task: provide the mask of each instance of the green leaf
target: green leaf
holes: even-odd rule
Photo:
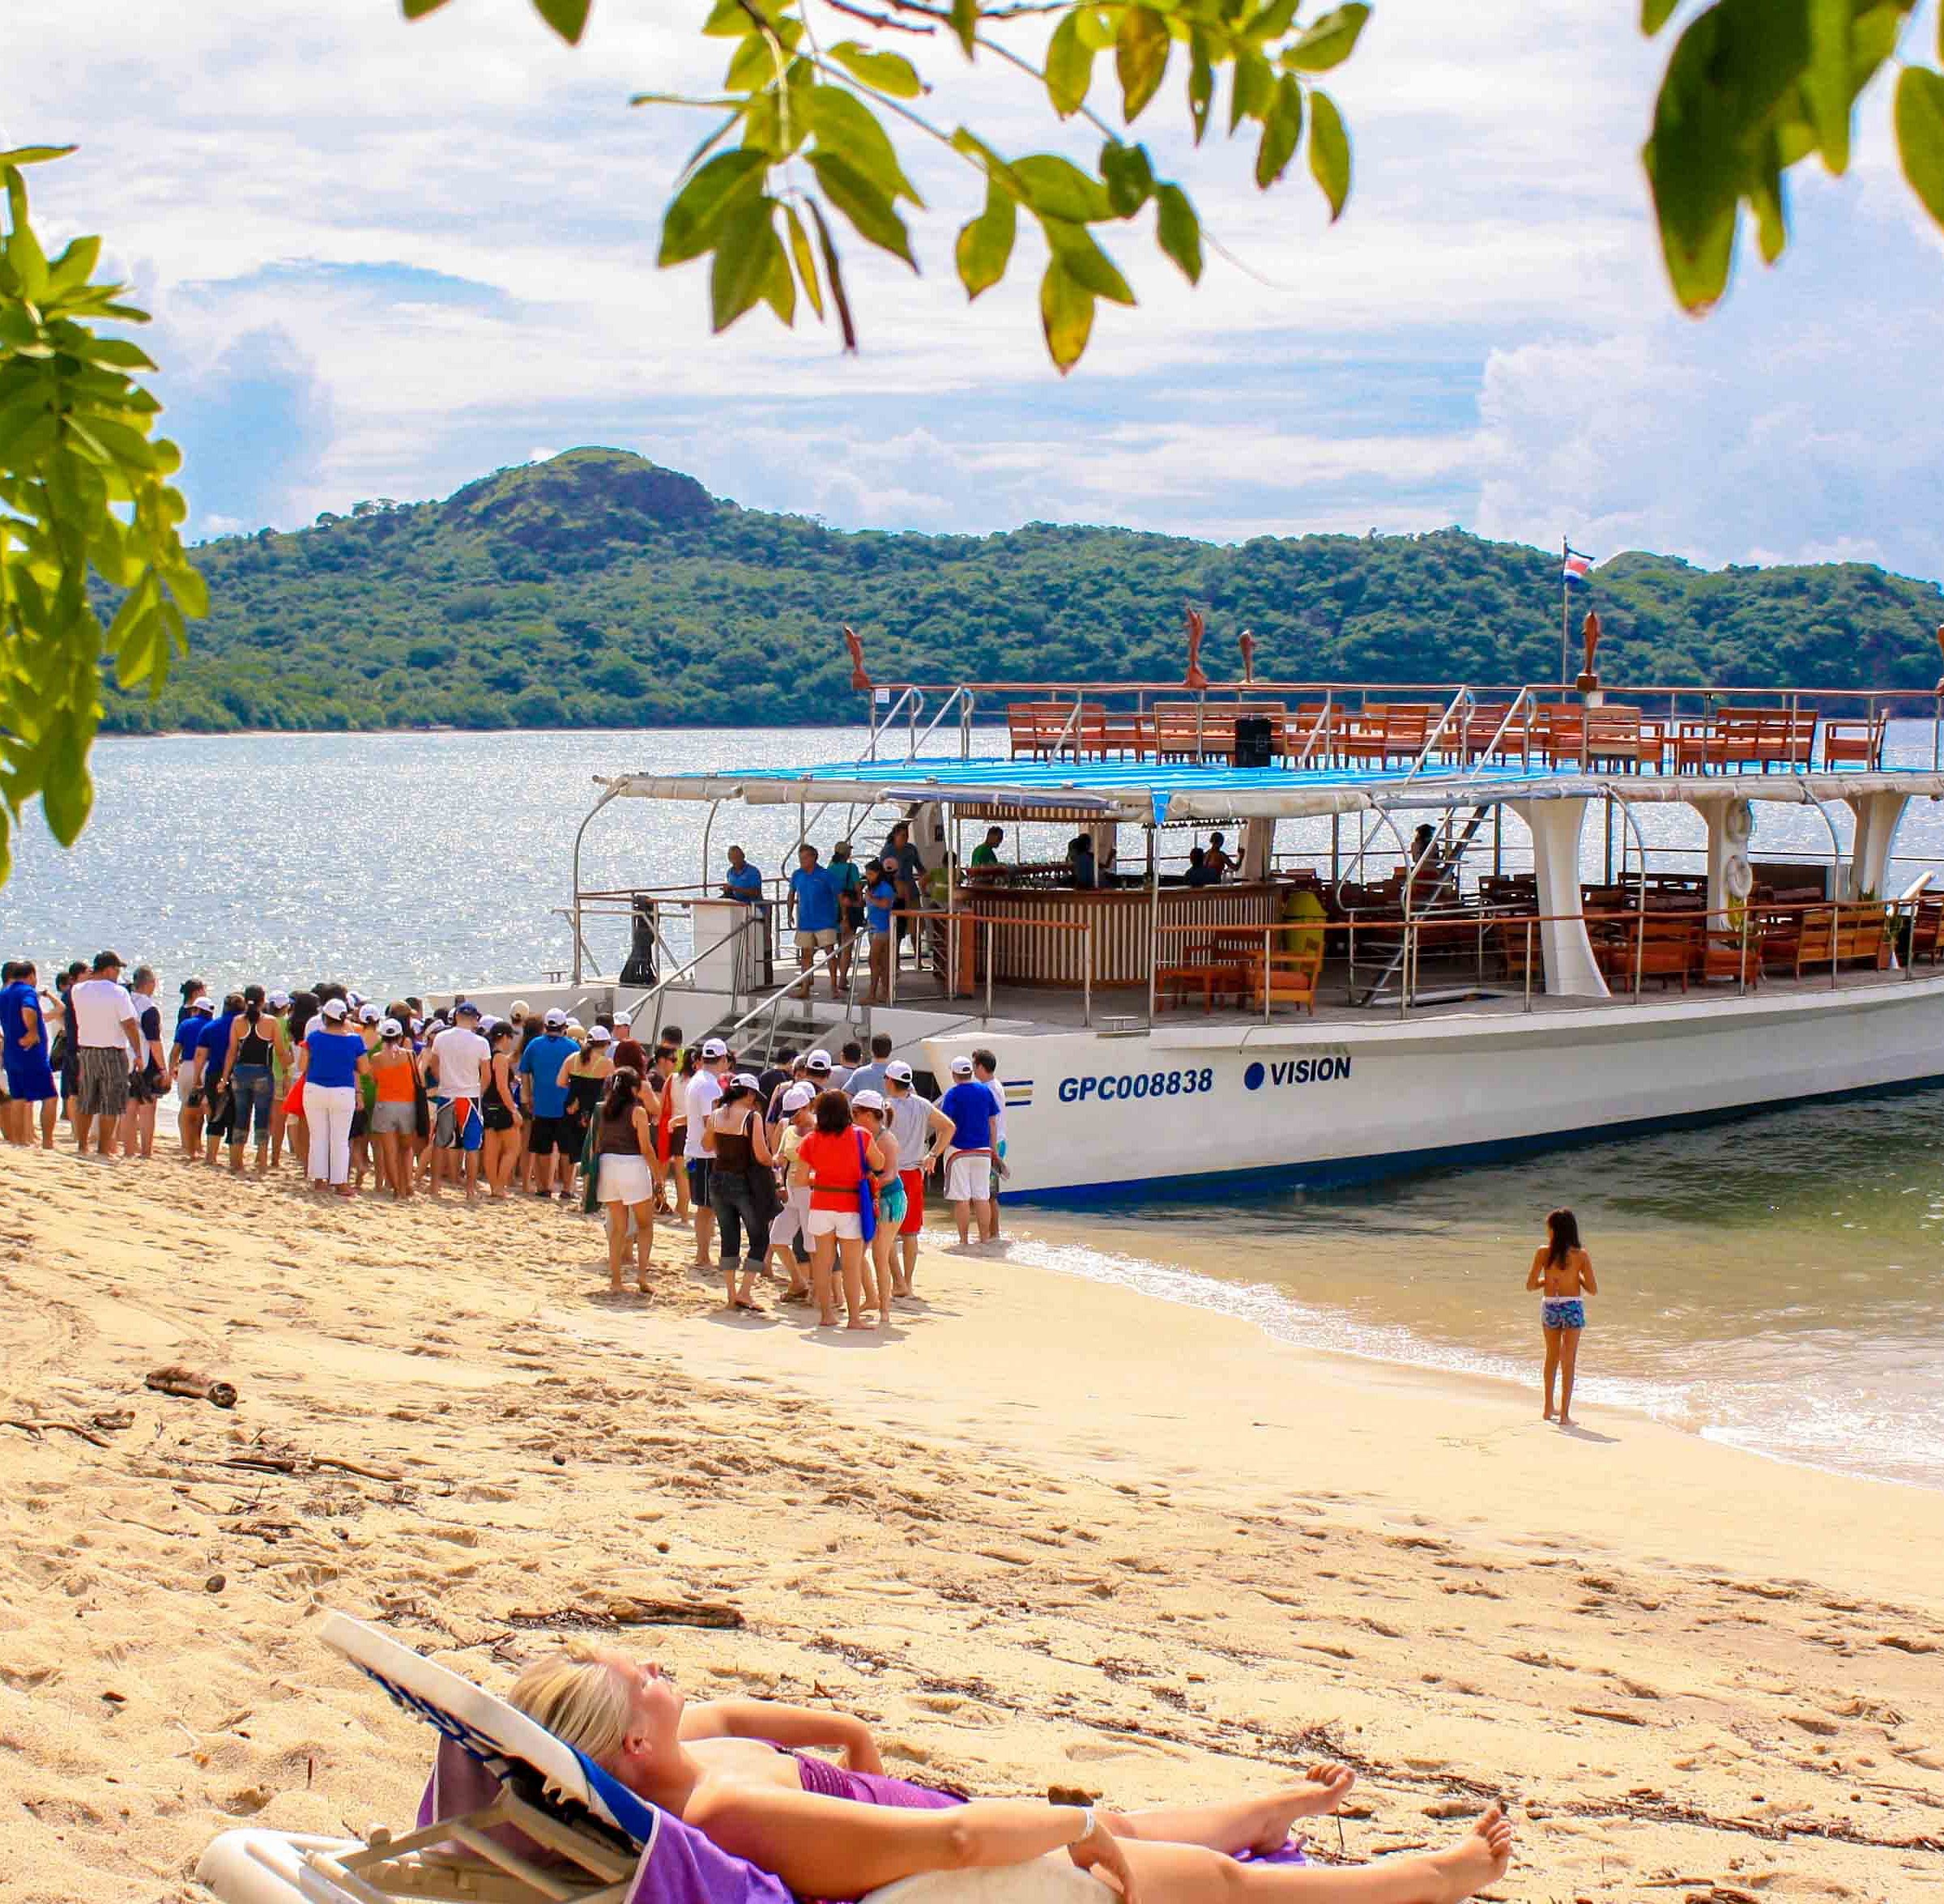
[[[86,722],[72,712],[58,720],[49,737],[40,794],[43,813],[50,831],[63,846],[72,846],[85,827],[92,804],[93,788],[87,767],[87,750],[94,725],[94,709],[91,701]]]
[[[889,96],[902,99],[918,98],[927,90],[911,62],[896,53],[872,50],[852,40],[830,46],[828,56],[862,83]]]
[[[741,200],[759,191],[770,161],[761,150],[740,148],[717,155],[693,174],[665,211],[657,263],[664,267],[697,257],[712,249],[718,228]]]
[[[1678,0],[1642,0],[1641,15],[1641,30],[1643,36],[1650,38],[1656,35],[1678,8]]]
[[[1046,63],[1046,85],[1051,103],[1061,118],[1069,117],[1083,105],[1091,85],[1095,51],[1084,43],[1081,32],[1081,9],[1067,12],[1055,30],[1049,44]]]
[[[1732,262],[1738,202],[1759,180],[1759,167],[1777,112],[1796,92],[1810,56],[1809,25],[1803,5],[1776,6],[1771,0],[1719,0],[1684,30],[1669,60],[1656,105],[1652,131],[1643,154],[1670,276],[1682,305],[1692,312],[1705,309],[1721,296]]]
[[[908,231],[888,194],[838,154],[813,150],[808,160],[825,196],[866,240],[918,268],[910,249]]]
[[[1353,52],[1372,10],[1362,0],[1352,0],[1315,20],[1281,56],[1281,63],[1290,70],[1312,73],[1330,70],[1344,62]]]
[[[1846,172],[1849,162],[1852,112],[1854,96],[1851,52],[1852,0],[1801,0],[1805,12],[1810,58],[1801,82],[1801,95],[1827,168],[1835,175]]]
[[[1068,274],[1094,295],[1130,307],[1136,301],[1123,276],[1085,227],[1049,218],[1042,221],[1042,229],[1055,257]]]
[[[858,337],[842,271],[841,258],[820,206],[810,199],[808,207],[816,228],[825,275],[837,313],[845,352],[854,354],[858,347]]]
[[[969,59],[973,55],[978,28],[978,0],[951,0],[950,26]]]
[[[1131,125],[1154,96],[1165,77],[1171,49],[1171,41],[1167,23],[1157,11],[1145,5],[1135,5],[1123,13],[1115,41],[1116,72],[1123,88],[1124,121]]]
[[[1908,181],[1934,221],[1944,227],[1944,76],[1927,69],[1910,66],[1899,75],[1895,98],[1894,118],[1900,160]]]
[[[1332,224],[1341,216],[1349,193],[1351,181],[1351,156],[1349,143],[1341,114],[1332,97],[1319,89],[1313,89],[1311,95],[1311,124],[1308,160],[1311,174],[1330,203]]]
[[[1065,158],[1053,155],[1035,154],[1013,161],[1010,169],[1033,210],[1038,214],[1082,224],[1114,215],[1106,188]]]
[[[701,29],[703,36],[741,38],[758,30],[741,0],[715,0]]]
[[[1161,248],[1192,284],[1198,283],[1204,267],[1200,220],[1189,198],[1179,186],[1171,183],[1161,185],[1157,194],[1157,241]]]
[[[1776,143],[1771,134],[1767,152],[1756,160],[1747,183],[1747,195],[1756,219],[1759,245],[1765,262],[1773,265],[1787,248],[1788,230],[1785,193]]]
[[[57,146],[41,145],[18,147],[0,152],[0,167],[22,166],[52,161],[72,154],[79,149],[75,144]]]
[[[1205,134],[1212,109],[1214,87],[1213,67],[1207,33],[1199,27],[1192,29],[1190,37],[1191,57],[1188,99],[1195,143],[1199,147]]]
[[[996,180],[989,180],[984,211],[961,228],[955,248],[955,264],[970,300],[974,300],[1004,278],[1016,241],[1017,215],[1015,201]]]
[[[889,198],[902,197],[922,207],[923,200],[902,171],[894,147],[873,112],[853,94],[837,86],[813,86],[808,96],[808,115],[820,150],[841,157]]]
[[[535,11],[569,45],[578,45],[583,33],[590,9],[591,0],[531,0]]]
[[[1095,300],[1094,294],[1070,275],[1056,255],[1048,266],[1042,282],[1040,300],[1042,328],[1051,358],[1062,375],[1068,373],[1085,352],[1092,329]]]
[[[1301,139],[1304,100],[1300,86],[1292,75],[1284,75],[1277,83],[1274,101],[1264,117],[1255,168],[1255,178],[1260,189],[1266,190],[1282,177]]]
[[[800,23],[786,17],[770,32],[752,32],[740,43],[729,63],[724,82],[726,88],[731,92],[753,92],[775,83],[782,77],[790,58],[802,36]]]
[[[817,318],[821,322],[825,314],[823,295],[808,235],[795,207],[785,200],[783,206],[788,243],[796,275]]]
[[[1125,219],[1136,215],[1154,191],[1154,179],[1150,160],[1144,147],[1111,141],[1103,146],[1100,162],[1101,174],[1114,215]]]
[[[98,236],[75,238],[49,266],[49,299],[53,300],[88,283],[98,261],[102,242]]]
[[[1231,82],[1231,100],[1229,129],[1231,136],[1246,119],[1261,119],[1275,93],[1275,75],[1268,61],[1251,48],[1238,48],[1235,53]]]

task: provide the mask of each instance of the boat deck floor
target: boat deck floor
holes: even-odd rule
[[[1362,1006],[1350,1002],[1341,970],[1325,973],[1314,1014],[1281,1004],[1267,1020],[1260,1009],[1243,1009],[1226,997],[1205,1010],[1199,999],[1156,1011],[1156,1029],[1204,1026],[1370,1024],[1423,1021],[1454,1016],[1541,1015],[1597,1007],[1624,1011],[1636,1003],[1631,991],[1604,1000],[1525,992],[1521,982],[1495,978],[1422,977],[1409,1007],[1402,1010],[1395,995]],[[990,1020],[1052,1033],[1086,1029],[1086,1003],[1076,988],[997,985],[992,990]],[[1943,966],[1885,972],[1865,969],[1812,976],[1768,975],[1750,994],[1774,999],[1882,988],[1944,975]],[[915,1011],[945,1010],[975,1022],[987,1017],[984,991],[953,1001],[926,973],[900,973],[895,1007]],[[1148,1026],[1148,997],[1144,988],[1096,987],[1091,1002],[1093,1029],[1144,1033]],[[1639,1003],[1703,1007],[1740,995],[1733,983],[1691,984],[1687,990],[1650,980],[1640,988]]]

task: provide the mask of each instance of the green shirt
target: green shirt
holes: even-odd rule
[[[971,865],[975,867],[999,865],[997,851],[992,847],[983,843],[974,849],[970,861]]]

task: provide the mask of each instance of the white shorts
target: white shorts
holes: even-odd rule
[[[810,1192],[808,1188],[797,1188],[789,1191],[783,1205],[770,1226],[770,1238],[772,1246],[793,1245],[799,1237],[807,1239]]]
[[[795,944],[799,952],[835,947],[838,937],[837,932],[833,930],[798,931],[795,935]]]
[[[603,1204],[622,1203],[631,1207],[652,1203],[655,1180],[648,1161],[637,1154],[608,1153],[598,1156],[597,1199]]]
[[[953,1153],[948,1164],[945,1200],[950,1202],[988,1200],[991,1194],[992,1158],[987,1152]]]
[[[812,1208],[808,1213],[808,1235],[812,1238],[829,1233],[840,1239],[862,1240],[861,1217],[857,1209],[836,1210]]]

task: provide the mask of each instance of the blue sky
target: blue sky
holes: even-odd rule
[[[1636,159],[1663,51],[1639,40],[1631,0],[1533,9],[1503,0],[1380,0],[1361,50],[1334,86],[1355,138],[1358,181],[1345,219],[1331,230],[1299,166],[1274,194],[1254,192],[1243,146],[1189,150],[1172,103],[1141,126],[1240,266],[1217,259],[1192,294],[1137,229],[1110,240],[1144,300],[1139,313],[1104,311],[1087,361],[1064,383],[1045,364],[1032,300],[1038,263],[1025,243],[1013,282],[968,310],[949,270],[950,237],[978,195],[956,162],[914,151],[911,164],[936,214],[919,232],[923,277],[850,246],[866,349],[846,360],[827,330],[782,330],[765,314],[712,341],[702,268],[654,269],[659,211],[695,123],[627,108],[630,91],[707,85],[721,49],[694,36],[702,0],[599,0],[583,48],[559,48],[519,0],[463,0],[408,28],[385,0],[7,0],[11,55],[0,77],[0,138],[81,142],[82,153],[36,179],[40,215],[58,234],[96,229],[151,309],[168,426],[188,453],[193,534],[297,524],[364,497],[441,496],[485,471],[590,441],[636,449],[750,506],[801,511],[842,526],[985,531],[1034,519],[1107,522],[1211,537],[1444,526],[1607,554],[1648,546],[1712,564],[1852,556],[1931,577],[1944,574],[1944,379],[1937,375],[1944,250],[1896,177],[1881,85],[1862,104],[1859,163],[1846,181],[1808,177],[1795,195],[1796,246],[1773,272],[1746,256],[1728,305],[1700,325],[1676,315],[1661,279]],[[1042,116],[1003,71],[965,74],[955,53],[924,49],[938,117],[969,120],[1014,149],[1047,140]]]

